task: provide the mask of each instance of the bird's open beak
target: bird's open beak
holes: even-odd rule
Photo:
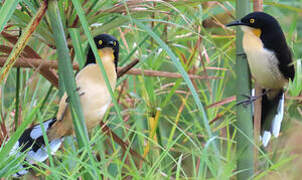
[[[239,20],[236,21],[231,22],[225,25],[228,27],[233,26],[243,25],[247,25]]]

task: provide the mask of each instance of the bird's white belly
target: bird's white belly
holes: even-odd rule
[[[86,122],[90,122],[85,124],[92,128],[97,125],[99,121],[101,121],[111,102],[111,97],[109,93],[106,88],[102,87],[94,86],[93,89],[94,87],[93,91],[91,88],[82,88],[86,91],[85,92],[81,97],[81,101],[84,114]]]
[[[276,57],[273,52],[264,48],[261,39],[250,32],[251,31],[247,28],[243,27],[243,31],[245,31],[243,38],[243,47],[245,52],[247,56],[248,63],[252,74],[256,80],[259,85],[263,88],[270,89],[278,89],[283,88],[283,87],[286,82],[286,80],[280,72],[279,69],[278,65],[279,63]]]
[[[250,69],[252,74],[261,87],[271,89],[276,89],[281,88],[284,86],[285,80],[281,73],[280,75],[278,64],[278,61],[274,54],[270,51],[263,48],[256,51],[247,51],[247,57]]]
[[[77,77],[77,83],[79,90],[80,98],[87,128],[92,129],[101,121],[111,102],[111,96],[108,90],[105,82],[102,76],[99,68],[97,64],[92,64],[87,66],[80,72]],[[114,67],[114,63],[112,66],[114,68],[106,68],[112,70],[112,73],[108,72],[109,70],[106,71],[110,82],[111,88],[114,89],[116,82],[116,75]]]

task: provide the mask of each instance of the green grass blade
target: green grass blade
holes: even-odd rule
[[[19,128],[16,131],[10,138],[9,140],[1,151],[0,154],[0,159],[3,159],[8,156],[9,153],[13,146],[17,141],[20,137],[26,128],[31,124],[34,119],[34,117],[40,108],[41,103],[37,106],[36,106],[24,120],[21,124]],[[3,167],[2,161],[1,160],[0,167]]]
[[[72,41],[73,46],[74,44],[75,56],[77,61],[79,65],[79,66],[81,70],[84,66],[86,58],[84,54],[83,49],[81,45],[80,34],[78,29],[74,28],[70,28],[69,30],[69,34],[70,34]]]
[[[29,40],[31,36],[37,27],[38,25],[45,13],[47,8],[47,6],[46,2],[42,2],[41,6],[35,15],[31,20],[22,34],[18,40],[12,51],[9,56],[5,63],[5,64],[2,69],[1,67],[0,80],[0,84],[3,80],[9,73],[14,64]]]
[[[69,107],[73,113],[73,121],[76,135],[78,143],[80,148],[87,148],[88,152],[88,156],[90,157],[90,161],[94,161],[93,160],[90,149],[88,135],[83,113],[81,106],[80,99],[78,94],[76,90],[76,83],[74,77],[71,61],[64,31],[59,12],[58,5],[56,0],[50,0],[49,3],[49,14],[51,25],[53,29],[53,33],[57,49],[58,56],[59,74],[62,78],[66,92],[70,100]],[[84,177],[87,179],[91,178],[90,173],[85,173]]]
[[[197,93],[188,75],[181,64],[179,60],[169,47],[168,47],[166,43],[160,39],[160,37],[156,34],[149,28],[136,19],[132,19],[135,24],[139,27],[147,32],[163,49],[165,49],[173,62],[175,66],[183,77],[193,96],[195,102],[201,115],[203,123],[203,126],[206,128],[209,138],[213,137],[213,135],[211,131],[206,113]],[[215,157],[217,162],[219,162],[220,154],[215,142],[212,145],[214,151],[216,155]]]
[[[53,33],[56,44],[58,57],[59,75],[62,76],[65,88],[70,100],[72,106],[76,112],[79,121],[80,127],[76,126],[77,132],[77,136],[80,147],[84,147],[88,142],[88,135],[85,123],[80,101],[78,94],[76,92],[76,83],[74,79],[73,69],[72,68],[71,59],[69,55],[69,50],[68,50],[65,36],[62,24],[61,23],[57,6],[56,0],[51,0],[49,3],[49,13],[51,22],[53,29]]]
[[[19,93],[20,89],[20,68],[17,68],[16,75],[16,92],[15,99],[16,97],[15,110],[15,117],[14,121],[15,125],[15,129],[17,129],[19,116],[19,104],[20,94],[19,96],[20,92]]]
[[[0,18],[0,31],[1,33],[5,25],[8,21],[14,12],[20,0],[8,0],[4,2],[4,4],[0,10],[1,17]]]
[[[302,82],[301,84],[302,80],[302,59],[298,59],[296,62],[296,70],[294,80],[290,81],[289,84],[289,88],[290,86],[289,90],[291,95],[294,96],[298,96],[302,90]]]

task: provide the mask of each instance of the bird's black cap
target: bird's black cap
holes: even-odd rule
[[[108,47],[112,48],[114,51],[114,58],[115,67],[117,68],[119,52],[119,43],[117,39],[113,36],[106,34],[101,34],[99,35],[94,37],[94,41],[98,49],[100,49]],[[90,46],[89,47],[89,48],[87,56],[87,60],[85,66],[91,63],[96,63],[96,59],[92,50]]]
[[[268,27],[266,26],[274,27],[274,26],[279,28],[280,26],[277,20],[272,16],[266,13],[262,12],[253,12],[245,16],[239,20],[234,21],[226,25],[226,26],[230,27],[231,26],[235,26],[242,25],[251,27],[256,28],[262,29]]]

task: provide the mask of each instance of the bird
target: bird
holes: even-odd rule
[[[99,65],[96,61],[95,56],[90,46],[89,46],[85,65],[75,76],[77,87],[76,91],[78,91],[86,125],[88,132],[89,132],[99,124],[111,103],[111,96],[101,72]],[[66,92],[62,97],[59,103],[58,111],[55,117],[43,122],[45,132],[47,133],[51,154],[54,154],[58,149],[66,136],[74,135],[74,130],[71,113],[68,104],[69,99]],[[34,164],[37,162],[44,162],[48,157],[48,155],[42,132],[42,128],[39,123],[30,128],[26,129],[11,150],[9,155],[18,155],[18,149],[22,152],[26,153],[25,161],[30,164]],[[119,53],[119,42],[115,37],[107,34],[101,34],[94,37],[94,42],[98,50],[98,54],[100,57],[112,89],[115,89],[117,78],[117,69]],[[29,171],[26,163],[18,168],[21,169],[12,176],[19,177],[24,175]]]
[[[80,99],[85,119],[87,129],[89,131],[95,127],[103,116],[108,108],[111,102],[111,96],[109,92],[99,66],[93,53],[91,48],[89,48],[86,61],[85,66],[75,77],[77,85],[77,91],[79,91]],[[111,36],[107,34],[102,34],[95,37],[94,41],[98,49],[98,53],[102,60],[111,88],[114,89],[116,84],[117,76],[117,68],[119,48],[119,44],[115,37]],[[67,94],[65,93],[61,99],[59,105],[58,113],[57,114],[56,119],[59,119],[48,132],[48,138],[51,140],[68,135],[70,135],[74,132],[72,126],[72,116],[68,107]]]
[[[289,80],[293,80],[295,75],[295,70],[293,65],[292,54],[290,49],[287,44],[285,36],[279,23],[275,17],[263,12],[253,12],[248,14],[239,20],[233,21],[226,25],[227,27],[234,26],[239,26],[243,32],[243,38],[242,43],[244,52],[246,55],[251,74],[262,89],[262,104],[261,127],[261,140],[264,147],[268,145],[271,136],[278,137],[279,135],[284,113],[284,87],[288,84]],[[250,98],[253,101],[259,98],[254,96]]]

